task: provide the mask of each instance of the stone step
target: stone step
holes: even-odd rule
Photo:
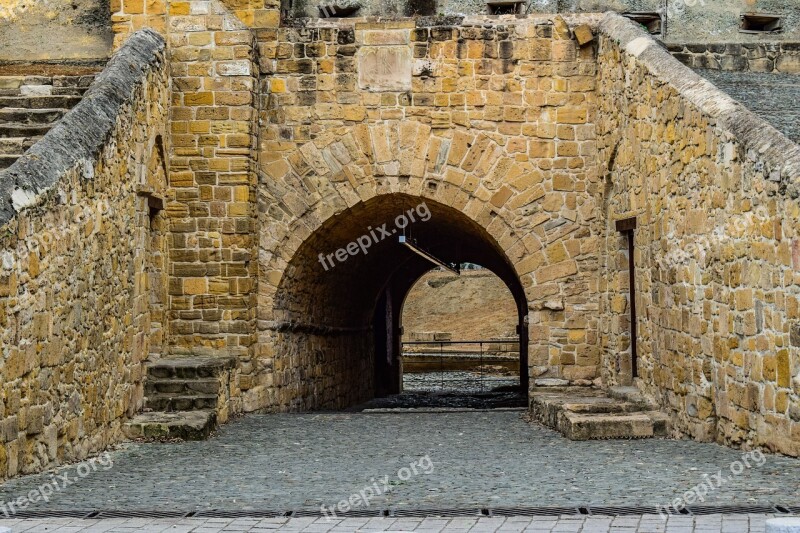
[[[148,377],[145,386],[145,393],[148,397],[151,395],[177,395],[186,396],[210,394],[216,395],[219,393],[220,385],[220,381],[216,378],[186,380],[188,379],[164,379]]]
[[[189,357],[160,359],[152,361],[147,364],[147,373],[150,378],[163,379],[199,379],[217,377],[224,371],[235,367],[236,361],[235,357],[191,356]]]
[[[668,436],[668,415],[656,411],[624,413],[618,414],[592,413],[577,413],[566,410],[561,413],[557,429],[566,437],[575,441],[610,439],[636,439]]]
[[[26,97],[49,96],[83,96],[88,87],[58,86],[47,85],[33,86],[25,85],[17,88],[4,88],[0,87],[0,96],[21,96]]]
[[[0,108],[9,108],[42,109],[70,109],[76,105],[81,100],[82,96],[56,95],[48,96],[0,96]]]
[[[66,109],[34,109],[12,108],[4,108],[0,110],[0,124],[6,123],[29,124],[44,124],[51,125],[61,119],[69,111]]]
[[[16,74],[18,75],[0,75],[0,89],[18,89],[22,86],[29,85],[35,86],[48,85],[55,87],[70,88],[68,87],[87,89],[96,76],[91,74],[81,75],[55,75],[49,76]]]
[[[628,412],[642,411],[648,408],[646,404],[615,399],[608,396],[602,390],[591,388],[577,387],[573,388],[564,388],[559,390],[535,389],[531,396],[531,407],[552,410],[568,409],[581,412],[592,413]]]
[[[70,87],[53,87],[51,94],[55,96],[83,96],[87,89],[88,88]]]
[[[150,439],[168,439],[179,438],[185,440],[203,440],[209,437],[216,427],[216,415],[214,411],[189,411],[187,412],[155,412],[141,413],[123,425],[123,430],[128,438],[133,439],[145,438]]]
[[[155,411],[171,412],[182,411],[209,410],[216,410],[219,398],[217,394],[180,394],[158,393],[145,396],[145,408]]]
[[[21,155],[40,139],[40,137],[11,137],[7,138],[0,138],[0,155],[14,155],[16,156]]]
[[[531,393],[530,408],[533,418],[548,427],[555,429],[571,440],[611,439],[616,438],[628,439],[666,436],[668,432],[668,416],[652,409],[635,388],[618,388],[614,392],[584,387],[562,387],[546,388],[538,387]]]
[[[25,84],[25,77],[18,75],[0,75],[0,91],[18,91],[21,85]]]
[[[60,75],[52,77],[52,83],[54,87],[74,87],[86,90],[91,84],[95,78],[95,75],[82,75],[74,76]]]
[[[53,126],[49,124],[29,124],[7,123],[0,123],[0,137],[31,137],[42,136],[48,132]]]
[[[647,407],[650,407],[648,403],[639,390],[639,389],[634,386],[615,386],[617,387],[612,387],[607,390],[608,395],[612,398],[640,404]]]
[[[8,155],[2,154],[0,157],[0,170],[10,167],[20,156],[18,155]]]

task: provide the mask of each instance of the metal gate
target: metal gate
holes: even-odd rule
[[[407,391],[458,392],[468,393],[517,390],[520,384],[520,347],[518,339],[514,339],[460,341],[444,340],[402,342],[403,389]]]

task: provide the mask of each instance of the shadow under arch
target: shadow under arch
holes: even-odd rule
[[[432,267],[431,263],[398,242],[402,230],[395,224],[401,214],[417,220],[405,228],[406,234],[444,261],[456,263],[470,262],[483,265],[505,282],[514,297],[519,317],[522,386],[527,390],[527,328],[523,326],[528,307],[524,289],[506,253],[485,228],[457,209],[427,198],[400,193],[391,193],[376,196],[328,218],[303,242],[288,260],[273,298],[270,326],[273,349],[273,377],[278,410],[340,409],[371,399],[376,395],[397,392],[399,385],[399,366],[393,361],[399,354],[399,316],[403,300],[416,281]],[[353,244],[366,236],[372,236],[370,247],[363,248]],[[356,252],[336,255],[337,250],[348,250]],[[378,332],[385,332],[382,344]]]

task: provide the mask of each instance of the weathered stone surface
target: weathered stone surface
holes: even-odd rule
[[[669,418],[666,414],[651,410],[645,403],[625,401],[606,396],[602,391],[591,388],[564,387],[560,389],[535,389],[531,394],[531,414],[537,421],[560,432],[566,437],[573,440],[616,439],[648,438],[667,435]]]
[[[362,47],[357,54],[359,79],[359,87],[364,90],[376,92],[407,91],[411,89],[412,79],[412,63],[411,50],[405,46],[375,46],[375,47]]]
[[[583,46],[593,41],[594,39],[594,35],[591,27],[587,24],[582,24],[574,28],[573,33],[574,31],[575,38],[580,46]]]
[[[604,414],[593,413],[589,414],[582,414],[566,411],[560,424],[563,435],[571,440],[624,439],[662,437],[667,435],[667,429],[668,416],[659,412],[649,413]]]
[[[797,177],[800,173],[800,148],[736,101],[681,65],[647,36],[615,16],[607,16],[600,31],[629,55],[601,54],[599,58],[600,109],[598,118],[599,156],[609,180],[608,205],[616,220],[636,216],[635,244],[638,285],[646,271],[656,273],[637,293],[637,309],[647,309],[648,320],[638,319],[638,384],[647,397],[671,413],[673,429],[680,434],[730,444],[747,443],[796,456],[800,453],[796,437],[800,428],[789,412],[800,400],[791,380],[799,365],[797,347],[788,348],[800,310],[791,247],[785,236],[797,233]],[[618,297],[628,299],[625,240],[610,241],[608,256],[623,273],[607,281],[608,296],[602,306],[608,319],[602,332],[605,382],[630,380],[630,329],[627,318],[618,317]],[[754,283],[752,265],[757,263],[764,280],[793,279],[792,284]],[[645,181],[650,184],[647,194],[638,192]],[[634,144],[622,132],[635,132]],[[706,180],[700,176],[716,176],[725,178]]]
[[[164,40],[151,30],[132,37],[88,90],[85,98],[9,169],[0,172],[0,200],[4,231],[0,248],[0,341],[8,354],[0,364],[0,419],[0,478],[51,468],[61,463],[82,459],[122,439],[121,423],[142,407],[142,361],[158,346],[160,317],[157,262],[150,253],[158,254],[159,217],[151,213],[147,198],[136,194],[150,184],[150,194],[165,189],[163,162],[151,156],[162,149],[156,145],[157,137],[165,135],[168,97]],[[49,78],[54,93],[69,80]],[[62,99],[56,95],[36,98]]]
[[[571,37],[571,32],[568,24],[561,15],[557,15],[552,18],[553,28],[553,35],[555,39],[565,40],[569,40]]]
[[[360,10],[363,6],[363,2],[360,0],[337,0],[335,1],[323,1],[318,7],[319,12],[321,17],[346,17],[351,16]]]
[[[191,441],[203,440],[209,437],[216,427],[216,416],[213,410],[206,411],[194,410],[195,411],[175,412],[141,413],[124,424],[123,430],[129,439],[179,439]]]

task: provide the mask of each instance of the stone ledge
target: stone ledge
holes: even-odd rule
[[[573,440],[639,439],[643,438],[664,437],[668,434],[669,416],[659,412],[636,412],[620,414],[602,413],[581,413],[565,410],[559,424],[559,429],[566,438]]]
[[[97,158],[113,131],[123,106],[131,102],[138,87],[144,84],[148,73],[164,64],[165,40],[153,30],[147,29],[133,34],[124,45],[109,61],[106,67],[96,78],[81,101],[51,130],[13,165],[0,173],[0,225],[7,223],[21,210],[38,205],[43,194],[53,187],[66,173],[77,168],[88,179],[92,178]]]
[[[232,356],[223,356],[197,355],[199,356],[175,357],[167,357],[148,361],[148,366],[154,367],[158,366],[179,367],[195,367],[208,366],[230,368],[235,365],[236,358]]]
[[[28,75],[47,76],[72,76],[93,75],[102,71],[104,67],[108,62],[108,58],[100,58],[96,59],[82,59],[72,60],[68,59],[60,60],[34,60],[30,61],[22,60],[6,60],[0,61],[0,76],[24,76]]]
[[[568,387],[556,387],[554,388],[537,388],[532,391],[530,397],[530,410],[532,417],[540,423],[558,431],[571,440],[622,439],[631,439],[661,437],[667,436],[669,429],[669,416],[654,410],[628,388],[618,388],[613,392],[590,388]]]
[[[216,427],[216,414],[212,411],[188,411],[167,413],[161,412],[142,413],[125,423],[123,429],[126,436],[131,439],[168,439],[177,438],[185,440],[206,440]]]
[[[766,179],[783,182],[791,198],[800,198],[800,147],[751,111],[683,64],[649,34],[628,19],[610,11],[603,18],[598,27],[600,33],[618,44],[622,50],[634,57],[658,79],[671,86],[690,103],[707,116],[713,119],[719,127],[731,133],[742,145],[746,158],[763,163],[764,167],[763,173]]]

